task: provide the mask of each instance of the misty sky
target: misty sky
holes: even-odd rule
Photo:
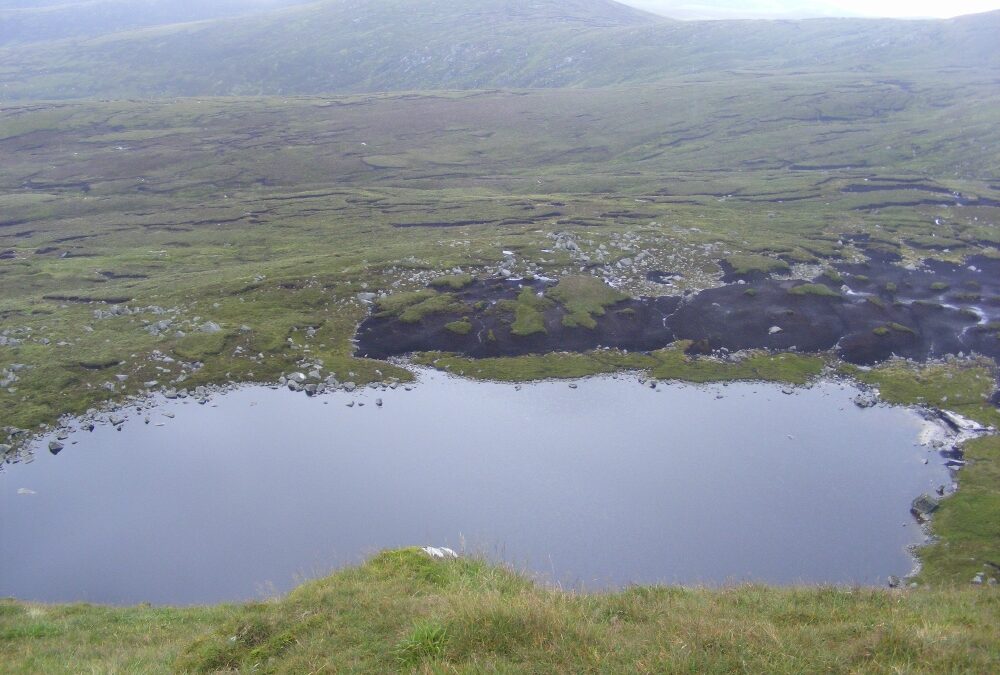
[[[961,15],[1000,9],[1000,0],[952,0],[948,2],[941,0],[618,0],[642,9],[680,18],[734,18],[779,16],[784,17],[841,16],[902,17],[910,18],[929,17],[946,18]]]

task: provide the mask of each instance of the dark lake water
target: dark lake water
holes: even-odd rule
[[[119,432],[107,425],[72,434],[56,457],[39,441],[33,463],[10,465],[0,475],[0,596],[46,601],[185,604],[256,598],[278,592],[389,547],[435,544],[487,555],[567,586],[600,589],[634,583],[722,584],[735,582],[884,584],[888,574],[905,575],[913,566],[907,547],[924,539],[908,512],[912,498],[951,481],[939,455],[916,443],[924,421],[912,410],[886,407],[859,409],[851,401],[857,390],[830,381],[786,395],[776,386],[748,383],[719,386],[660,385],[657,392],[629,377],[541,383],[521,386],[472,382],[421,370],[421,383],[412,390],[341,392],[314,398],[264,387],[248,387],[218,395],[209,405],[168,400],[144,414],[134,413]]]

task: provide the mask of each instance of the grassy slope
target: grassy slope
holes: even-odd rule
[[[1000,13],[946,21],[818,20],[799,22],[675,22],[648,15],[606,0],[464,0],[364,0],[360,2],[329,1],[265,15],[170,26],[83,40],[24,46],[0,51],[0,74],[5,99],[295,94],[458,88],[602,86],[658,80],[664,76],[732,70],[757,73],[790,70],[852,71],[865,74],[892,73],[904,68],[965,70],[1000,66],[995,36],[1000,27]]]
[[[264,672],[380,672],[414,670],[429,672],[880,672],[989,672],[1000,657],[1000,595],[995,591],[943,590],[906,593],[857,589],[777,589],[749,586],[718,591],[670,588],[636,588],[613,594],[579,595],[536,587],[520,576],[475,560],[435,562],[414,549],[383,553],[364,565],[302,586],[279,602],[189,610],[144,608],[112,610],[82,606],[56,607],[0,603],[0,655],[11,672],[127,671],[132,672],[210,671],[236,669]]]

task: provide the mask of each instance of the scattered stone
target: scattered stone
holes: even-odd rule
[[[459,555],[452,549],[445,547],[439,547],[427,546],[422,548],[422,551],[432,558],[437,559],[458,559]]]
[[[214,322],[209,321],[199,326],[198,330],[203,333],[213,334],[218,333],[223,331],[220,325]]]
[[[377,407],[382,407],[383,403],[383,401],[381,398],[377,398],[375,402]]]
[[[901,585],[901,581],[899,577],[891,574],[888,578],[888,586],[891,588],[897,588]]]
[[[50,441],[48,445],[49,451],[54,455],[58,455],[60,451],[64,450],[64,445],[58,441]]]

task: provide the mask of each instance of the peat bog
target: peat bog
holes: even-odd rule
[[[834,262],[829,269],[810,281],[772,278],[766,273],[728,274],[730,284],[684,295],[617,299],[589,304],[589,326],[576,321],[571,297],[560,303],[557,281],[545,279],[491,279],[472,281],[458,290],[444,290],[430,296],[414,294],[394,304],[390,295],[358,329],[358,353],[375,359],[421,351],[453,352],[473,357],[509,356],[554,351],[583,351],[603,347],[649,352],[680,340],[692,341],[687,352],[705,354],[753,349],[810,352],[834,351],[846,362],[869,366],[895,355],[919,361],[972,352],[1000,358],[1000,259],[976,255],[959,264],[927,259],[921,267],[899,265],[899,256],[867,247],[868,261],[859,263]],[[524,329],[525,315],[536,315]]]

